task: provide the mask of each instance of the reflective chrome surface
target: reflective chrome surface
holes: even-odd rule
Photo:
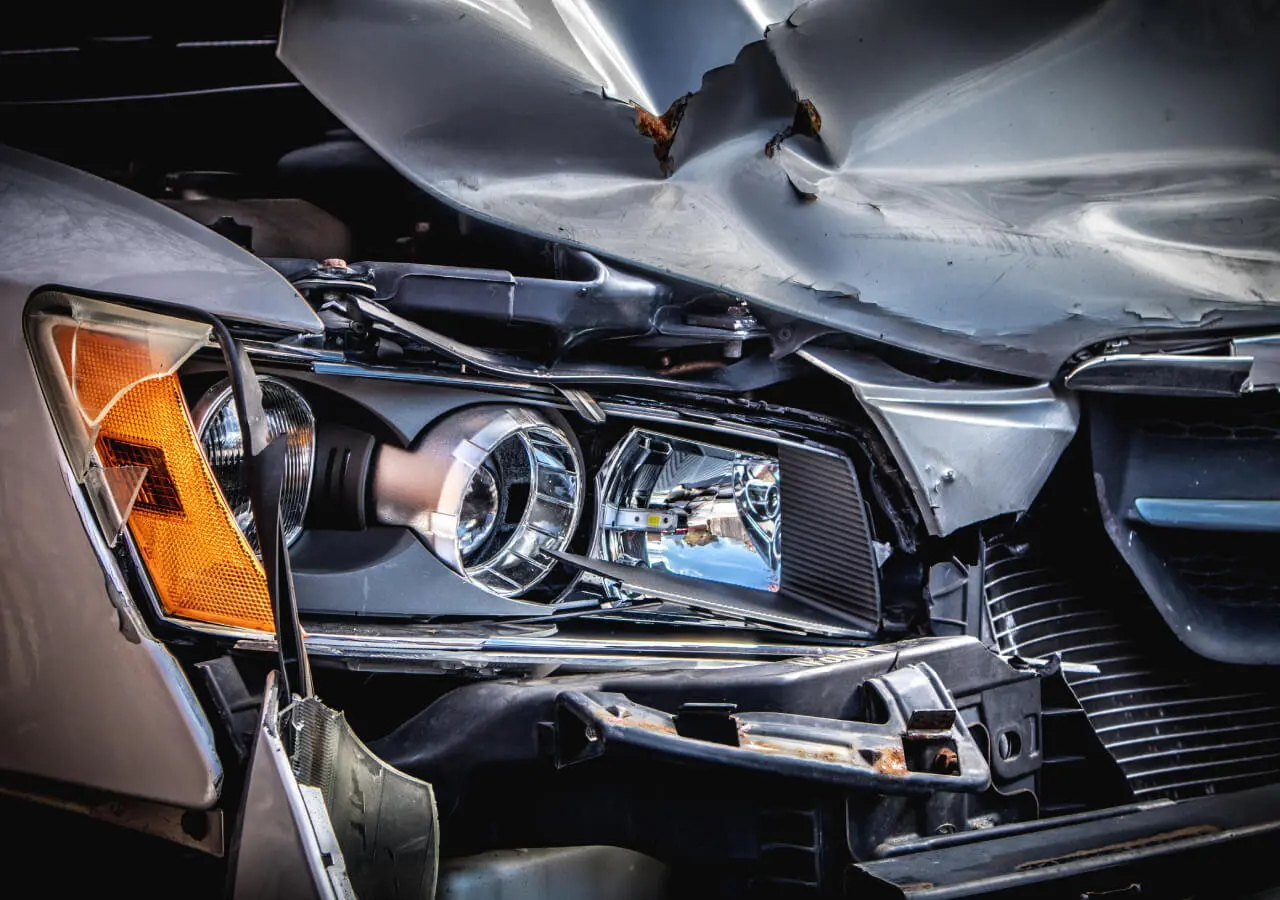
[[[346,627],[332,623],[309,625],[306,641],[309,656],[326,658],[362,670],[503,673],[546,673],[561,667],[577,670],[606,670],[622,668],[716,668],[749,664],[759,661],[823,656],[832,652],[830,645],[744,640],[736,636],[691,638],[579,637],[557,634],[554,628],[539,634],[454,635],[451,628],[434,628],[434,633],[417,626],[389,625]],[[238,641],[236,650],[275,653],[274,637],[260,635]]]
[[[1079,414],[1075,398],[1046,384],[1018,387],[929,382],[906,374],[869,355],[811,346],[799,352],[802,357],[847,384],[880,430],[909,483],[930,532],[944,536],[963,526],[999,515],[1028,509],[1077,430]]]
[[[1207,356],[1166,353],[1118,354],[1096,357],[1081,364],[1066,375],[1065,385],[1073,390],[1158,396],[1224,397],[1240,396],[1249,380],[1254,360],[1247,356]]]
[[[599,477],[600,512],[597,556],[610,561],[665,570],[676,574],[767,591],[778,591],[781,583],[780,533],[780,471],[775,459],[643,430],[633,430],[610,455]]]
[[[284,478],[281,490],[282,527],[287,543],[292,544],[301,534],[310,493],[315,451],[315,419],[310,407],[296,389],[278,379],[259,376],[270,441],[284,435],[287,442]],[[206,458],[238,525],[252,547],[258,551],[257,533],[244,474],[244,441],[234,403],[231,382],[227,379],[211,387],[196,405],[192,417]]]
[[[381,446],[375,466],[373,492],[379,523],[411,527],[446,564],[480,587],[502,596],[517,595],[539,582],[555,563],[544,551],[563,549],[573,534],[584,502],[579,482],[583,467],[576,448],[568,436],[538,411],[524,407],[481,405],[454,412],[429,428],[409,452],[390,446]]]

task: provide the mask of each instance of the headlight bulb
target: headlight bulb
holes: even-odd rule
[[[599,477],[600,516],[593,555],[610,561],[665,570],[680,575],[773,592],[781,589],[781,471],[776,458],[638,429],[631,432],[611,453]]]

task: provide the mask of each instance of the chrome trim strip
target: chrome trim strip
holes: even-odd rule
[[[1071,390],[1158,396],[1232,397],[1241,395],[1249,379],[1254,361],[1251,356],[1208,356],[1153,353],[1149,354],[1118,354],[1098,357],[1084,362],[1067,374],[1064,384]]]
[[[571,666],[577,669],[658,668],[717,668],[747,665],[758,662],[800,658],[820,658],[833,652],[833,645],[783,644],[774,645],[744,641],[625,639],[598,639],[565,637],[553,634],[547,636],[474,638],[439,636],[393,638],[313,633],[306,636],[309,656],[346,661],[358,667],[424,667],[442,671],[512,669],[532,671],[549,666]],[[275,637],[264,635],[237,642],[236,650],[275,653]],[[836,650],[849,649],[844,644]]]

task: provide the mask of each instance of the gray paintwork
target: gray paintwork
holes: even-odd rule
[[[210,728],[177,662],[148,631],[67,467],[23,337],[21,314],[34,289],[49,284],[193,305],[212,312],[298,330],[320,327],[309,307],[274,271],[216,235],[157,204],[88,175],[0,147],[0,335],[0,499],[0,641],[0,769],[36,775],[189,808],[207,807],[216,800],[223,776]]]
[[[198,223],[143,196],[83,172],[0,145],[0,287],[5,291],[3,313],[8,315],[15,297],[13,328],[18,328],[17,313],[35,287],[57,284],[93,293],[112,294],[187,305],[230,319],[299,332],[320,332],[323,326],[313,310],[283,277],[252,255]]]
[[[1078,402],[1069,392],[1044,384],[1012,387],[957,383],[937,384],[904,374],[872,356],[823,347],[812,347],[799,351],[804,358],[849,385],[860,404],[879,428],[908,482],[931,533],[945,536],[964,526],[1003,514],[1029,509],[1075,434],[1079,421]]]
[[[424,188],[476,216],[742,294],[773,308],[929,354],[1046,380],[1080,347],[1125,334],[1259,326],[1280,321],[1280,9],[1262,0],[1128,0],[1028,3],[1023,0],[818,0],[802,6],[771,0],[288,0],[279,55],[309,89],[389,161]],[[666,177],[627,100],[659,113],[689,90],[695,92],[676,131]],[[811,102],[822,119],[817,137],[791,136],[767,157],[765,144],[792,121],[798,97]]]

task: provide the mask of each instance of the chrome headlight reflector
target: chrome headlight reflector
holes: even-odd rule
[[[565,550],[576,527],[583,503],[580,480],[583,467],[576,446],[566,432],[535,410],[523,407],[476,406],[451,414],[434,425],[409,452],[385,445],[380,449],[374,476],[374,495],[379,522],[413,529],[443,562],[475,584],[499,596],[513,596],[528,590],[544,578],[556,561],[545,552]]]
[[[600,476],[600,524],[594,556],[614,562],[663,569],[680,575],[776,593],[781,587],[780,516],[780,464],[774,458],[642,430],[633,430],[611,454]]]
[[[312,410],[298,391],[282,381],[259,376],[270,441],[284,434],[287,441],[284,479],[281,497],[281,519],[286,542],[291,545],[301,534],[310,493],[315,453],[315,419]],[[230,381],[224,380],[210,388],[196,405],[193,416],[201,446],[238,525],[255,551],[260,550],[244,474],[244,442]]]

